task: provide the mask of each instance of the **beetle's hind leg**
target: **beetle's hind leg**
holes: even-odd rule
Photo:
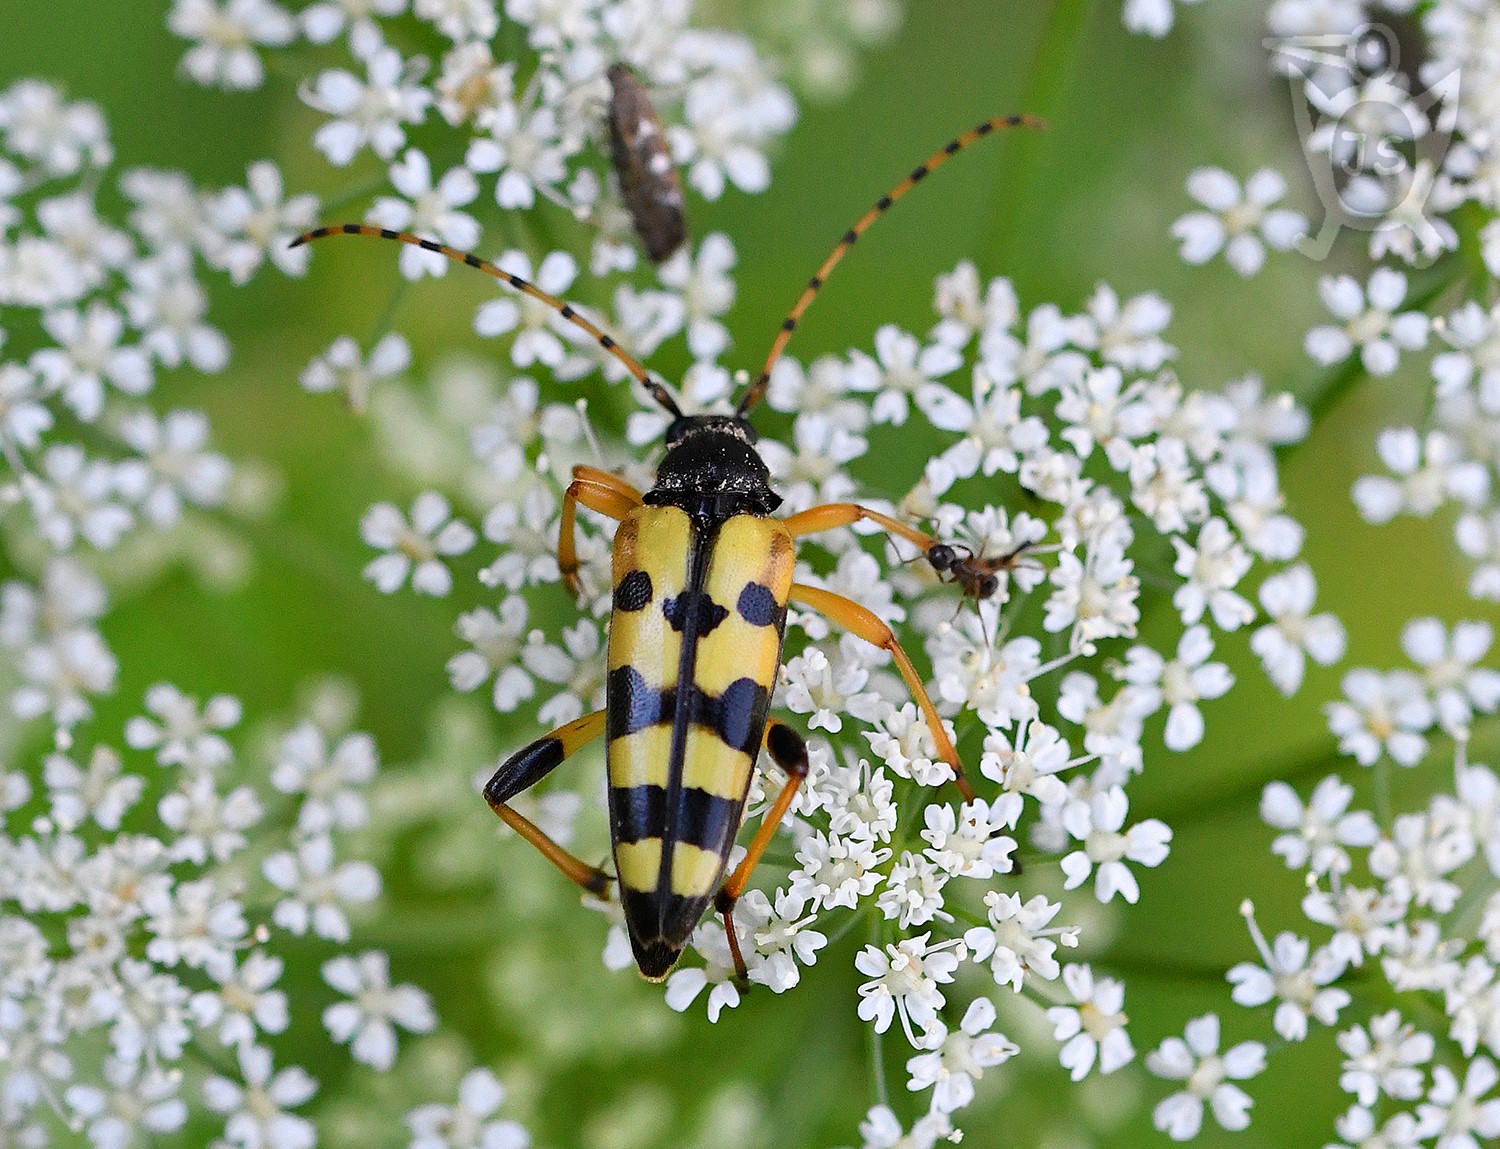
[[[956,785],[965,801],[974,800],[975,792],[967,780],[960,760],[921,678],[889,626],[866,607],[828,590],[794,583],[790,590],[789,601],[811,608],[855,635],[890,652],[912,696],[930,729],[939,757],[954,770]]]
[[[715,899],[715,908],[722,915],[737,977],[743,983],[748,978],[748,969],[741,952],[733,919],[733,910],[751,875],[785,816],[809,770],[808,751],[803,737],[785,723],[771,717],[768,721],[763,741],[766,751],[787,776],[787,781],[774,803],[762,818],[760,826],[744,858],[721,887]]]
[[[509,826],[534,846],[567,877],[588,892],[602,899],[614,877],[598,867],[587,864],[563,848],[530,820],[507,804],[510,799],[537,783],[581,747],[599,738],[605,731],[606,711],[599,710],[560,727],[525,747],[503,762],[484,788],[483,793],[492,810]]]
[[[580,589],[577,573],[579,568],[576,545],[576,508],[578,503],[611,519],[622,520],[644,501],[642,494],[621,478],[607,471],[586,465],[573,467],[573,479],[563,497],[557,553],[559,571],[570,593],[576,598]]]

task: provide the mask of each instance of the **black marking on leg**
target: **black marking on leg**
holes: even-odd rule
[[[913,183],[919,182],[928,175],[930,170],[928,166],[924,164],[914,169],[909,177]]]
[[[362,230],[362,226],[358,224],[344,224],[341,229],[344,234],[355,235],[361,234]]]
[[[622,579],[614,589],[613,604],[615,610],[633,612],[641,610],[651,602],[654,589],[650,574],[643,570],[633,570]]]
[[[479,257],[471,253],[464,255],[464,262],[469,266],[475,268],[482,268],[483,262]]]
[[[756,626],[779,626],[785,617],[785,607],[777,601],[773,592],[763,584],[750,582],[743,588],[737,603],[737,611],[746,622]]]
[[[544,737],[523,748],[502,763],[484,788],[484,796],[491,806],[503,803],[532,786],[558,766],[565,758],[562,740],[555,737]]]
[[[782,323],[782,330],[789,332],[794,331],[797,325],[797,319],[789,317]]]
[[[960,150],[963,145],[960,139],[953,139],[944,147],[944,152],[951,156]]]
[[[807,747],[804,739],[795,730],[781,722],[776,722],[767,733],[766,746],[772,758],[789,777],[804,778],[808,773],[810,768]]]
[[[591,873],[588,881],[585,887],[588,893],[601,900],[606,898],[610,883],[614,880],[611,875],[600,869],[594,869]]]
[[[852,245],[858,240],[859,234],[855,229],[849,229],[844,235],[841,242],[846,245]]]
[[[888,194],[881,197],[876,206],[878,211],[883,212],[889,209],[894,201],[892,196]]]

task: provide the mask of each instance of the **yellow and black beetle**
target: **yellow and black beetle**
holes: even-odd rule
[[[540,738],[502,763],[483,791],[493,810],[583,889],[601,897],[617,877],[630,942],[642,975],[658,981],[671,969],[711,901],[722,916],[738,973],[746,973],[732,918],[733,907],[809,769],[803,737],[768,715],[789,604],[819,612],[856,635],[890,652],[964,798],[974,795],[921,678],[886,623],[866,608],[832,591],[793,582],[796,538],[868,521],[917,546],[938,573],[960,577],[967,567],[953,547],[884,514],[850,503],[825,504],[779,520],[771,517],[779,505],[747,415],[766,392],[772,368],[824,279],[863,232],[906,192],[954,154],[997,129],[1043,126],[1028,116],[991,119],[951,141],[887,193],[840,239],[784,321],[761,372],[730,415],[684,415],[664,386],[575,308],[486,261],[416,235],[355,224],[317,228],[298,238],[293,245],[334,234],[376,236],[423,248],[477,268],[557,310],[619,360],[672,417],[653,487],[643,494],[609,471],[577,466],[563,501],[557,559],[564,578],[576,592],[575,518],[578,504],[619,523],[612,550],[613,584],[605,706]],[[605,736],[615,876],[570,854],[507,803],[600,735]],[[736,870],[724,878],[751,782],[752,769],[762,745],[788,778]]]

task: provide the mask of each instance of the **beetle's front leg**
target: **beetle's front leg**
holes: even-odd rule
[[[576,505],[581,503],[588,508],[617,521],[623,520],[630,512],[643,503],[642,493],[616,475],[595,467],[580,465],[573,468],[573,479],[563,497],[557,554],[559,571],[570,593],[576,598],[580,590],[577,574],[579,567],[576,546]]]

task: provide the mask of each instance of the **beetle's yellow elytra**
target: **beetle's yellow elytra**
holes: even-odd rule
[[[622,886],[633,890],[648,891],[655,888],[659,877],[661,858],[661,838],[649,838],[638,842],[618,844],[615,853],[618,878]]]
[[[761,515],[737,514],[706,527],[675,507],[643,506],[629,513],[616,537],[613,555],[614,596],[609,645],[607,748],[611,815],[622,898],[635,941],[679,947],[715,892],[739,826],[775,680],[794,565],[793,539],[782,525]]]
[[[748,792],[754,756],[740,749],[728,746],[717,736],[701,730],[689,732],[690,741],[689,752],[684,759],[682,781],[684,787],[703,791],[723,799],[738,800]]]
[[[716,852],[678,841],[673,848],[670,887],[672,894],[686,898],[710,897],[715,891],[726,861],[725,857]]]
[[[726,609],[722,623],[700,637],[694,679],[705,693],[720,695],[737,679],[747,678],[772,688],[779,663],[786,604],[792,580],[795,557],[792,539],[778,521],[739,515],[727,521],[716,536],[705,580],[705,590],[710,600]]]
[[[693,538],[692,520],[676,507],[640,507],[621,523],[613,547],[613,607],[610,625],[608,667],[611,671],[625,665],[636,667],[657,690],[675,685],[681,658],[681,634],[670,625],[661,608],[662,601],[673,600],[685,590]]]
[[[610,744],[609,761],[609,781],[611,786],[622,788],[651,785],[665,789],[668,784],[669,765],[671,754],[672,727],[668,724],[658,724],[620,736]]]

